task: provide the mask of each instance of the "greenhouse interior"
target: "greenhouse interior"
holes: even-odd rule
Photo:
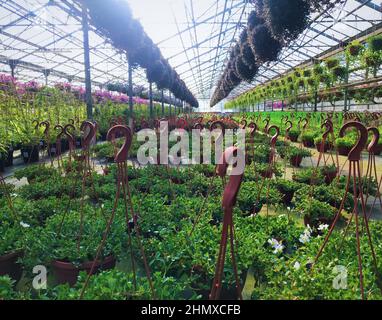
[[[0,300],[188,300],[373,300],[382,300],[382,138],[379,131],[382,126],[382,2],[375,0],[29,0],[2,0],[0,9]]]

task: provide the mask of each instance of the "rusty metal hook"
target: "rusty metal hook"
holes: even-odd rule
[[[107,134],[107,139],[108,141],[112,141],[118,132],[123,134],[125,138],[125,142],[124,143],[118,152],[115,157],[115,163],[119,163],[127,161],[127,158],[128,152],[131,146],[132,140],[132,133],[130,128],[126,126],[122,125],[117,125],[110,129],[109,130]]]
[[[367,142],[368,138],[368,133],[367,129],[362,123],[354,121],[353,121],[346,123],[340,130],[339,135],[342,139],[345,135],[346,130],[350,128],[355,128],[358,130],[359,134],[358,141],[349,153],[348,158],[349,161],[359,161],[361,158],[361,154]]]
[[[64,126],[64,133],[68,139],[69,143],[70,150],[72,150],[74,147],[75,143],[75,139],[73,135],[69,130],[69,129],[73,129],[71,130],[75,131],[75,129],[74,125],[70,124],[68,124]]]
[[[80,129],[84,134],[83,141],[82,143],[83,149],[87,149],[89,146],[96,133],[95,126],[92,122],[88,121],[84,121],[81,125]],[[87,133],[86,130],[86,129],[88,129]]]
[[[250,128],[249,134],[252,138],[253,137],[257,130],[257,126],[256,123],[252,122],[247,126]]]
[[[367,148],[368,152],[371,153],[375,153],[376,151],[380,136],[379,130],[375,127],[371,127],[367,128],[368,133],[370,133],[370,131],[373,135],[372,141],[370,143]]]
[[[274,129],[276,130],[276,132],[274,136],[272,136],[270,144],[272,145],[270,146],[274,148],[276,144],[277,140],[277,138],[278,138],[280,134],[280,130],[278,126],[274,125],[271,125],[273,126],[269,127],[267,133],[270,134],[270,131]]]
[[[213,122],[212,122],[210,127],[210,131],[212,131],[219,128],[219,126],[222,131],[222,134],[224,137],[225,133],[225,126],[223,122],[218,120],[217,120]]]

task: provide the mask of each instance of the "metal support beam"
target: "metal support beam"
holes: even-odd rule
[[[150,82],[149,85],[149,106],[150,114],[150,118],[153,118],[153,101],[152,82]]]
[[[87,119],[93,119],[93,105],[91,87],[90,55],[89,42],[89,35],[88,14],[87,9],[83,3],[82,8],[82,17],[83,35],[84,53],[85,75],[85,81],[86,91],[85,98],[86,96],[87,114]]]

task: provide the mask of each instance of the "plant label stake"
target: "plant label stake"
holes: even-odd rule
[[[360,169],[360,165],[361,153],[367,143],[368,135],[367,129],[361,122],[349,121],[341,129],[339,135],[340,137],[344,137],[345,133],[348,128],[356,128],[358,131],[358,140],[356,144],[348,154],[349,167],[346,187],[345,188],[345,193],[339,209],[332,224],[316,257],[313,265],[316,264],[328,242],[341,215],[349,189],[352,176],[353,178],[353,195],[354,207],[351,219],[348,224],[348,228],[354,215],[355,218],[356,232],[356,239],[358,263],[359,275],[360,282],[361,298],[365,299],[364,287],[360,241],[360,233],[358,205],[361,198],[362,216],[366,230],[368,241],[371,251],[376,274],[378,273],[377,262],[375,253],[371,237],[368,220],[366,214],[366,208],[362,188],[362,177]],[[344,237],[346,237],[347,227]]]
[[[243,176],[243,173],[239,175],[230,175],[229,181],[224,190],[222,202],[222,205],[224,213],[222,231],[218,259],[214,278],[210,295],[210,300],[219,300],[222,287],[222,279],[224,270],[225,258],[227,249],[228,235],[230,238],[231,261],[235,277],[236,287],[238,298],[242,300],[241,286],[239,280],[235,255],[234,227],[233,218],[233,208],[236,204],[236,200],[241,184]],[[217,165],[216,172],[222,179],[227,175],[228,164],[234,156],[240,157],[240,156],[244,157],[243,151],[235,147],[229,147],[223,154],[219,165]]]

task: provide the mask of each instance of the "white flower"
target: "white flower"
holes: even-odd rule
[[[318,228],[319,232],[320,231],[328,230],[329,226],[328,224],[320,224]]]
[[[310,234],[307,234],[305,231],[304,233],[300,235],[299,241],[304,244],[309,242],[310,240]]]
[[[276,239],[272,238],[273,239],[269,239],[268,242],[272,247],[274,247],[278,245],[279,243]]]
[[[292,209],[289,207],[287,207],[287,210],[290,211]]]
[[[31,226],[29,224],[22,222],[20,222],[20,225],[24,228],[28,228]]]
[[[299,262],[297,260],[294,264],[294,266],[293,266],[295,270],[299,270],[301,266]]]
[[[280,243],[278,243],[274,248],[274,249],[273,253],[276,254],[282,253],[284,249],[284,246]]]

